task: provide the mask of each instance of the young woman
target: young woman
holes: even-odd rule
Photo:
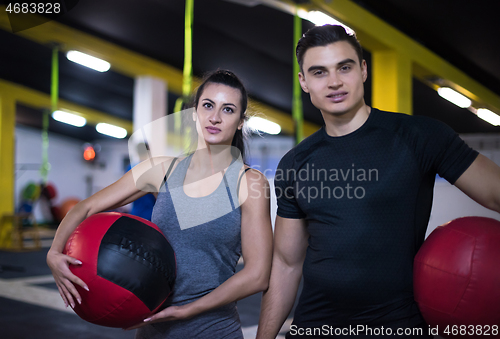
[[[74,302],[82,302],[74,283],[87,290],[86,283],[71,273],[68,266],[81,264],[77,259],[62,254],[65,243],[75,228],[90,215],[130,203],[154,188],[158,193],[151,220],[162,230],[174,249],[177,261],[177,276],[172,294],[168,301],[169,306],[133,328],[139,327],[135,338],[243,338],[236,306],[237,300],[267,289],[271,265],[272,247],[272,231],[270,217],[268,183],[263,174],[243,164],[244,154],[243,127],[247,105],[247,93],[239,79],[232,72],[220,70],[208,76],[198,89],[195,98],[195,111],[192,116],[198,133],[198,145],[195,152],[184,158],[165,158],[155,167],[149,169],[149,162],[141,163],[133,169],[143,174],[128,172],[116,182],[75,206],[62,221],[57,231],[53,244],[47,255],[47,263],[51,269],[63,300],[74,308]],[[244,259],[244,268],[236,274],[235,269],[241,253]],[[234,151],[239,149],[240,157]]]

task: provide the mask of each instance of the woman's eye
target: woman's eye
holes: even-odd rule
[[[224,110],[226,112],[232,113],[235,111],[233,109],[229,107],[225,107]]]
[[[213,106],[209,103],[205,103],[204,102],[203,107],[207,108],[211,108]]]

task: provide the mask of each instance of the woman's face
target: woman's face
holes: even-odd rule
[[[241,113],[241,92],[237,89],[222,84],[214,83],[208,83],[205,87],[200,97],[194,116],[197,122],[197,130],[200,137],[203,136],[204,141],[208,144],[217,145],[230,145],[237,129],[241,129],[244,121],[240,119]]]

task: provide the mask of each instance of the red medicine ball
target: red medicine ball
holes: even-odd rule
[[[452,330],[458,331],[453,334],[460,334],[460,329],[465,330],[469,337],[480,336],[478,326],[482,326],[481,331],[483,335],[489,327],[489,337],[498,337],[498,328],[500,321],[500,221],[483,217],[465,217],[454,220],[435,229],[425,241],[415,257],[414,266],[414,289],[415,299],[426,322],[433,328],[438,327],[441,336],[448,336],[444,331],[448,328],[448,334],[452,334]],[[496,325],[497,331],[492,331]]]
[[[148,316],[157,312],[171,292],[176,274],[176,263],[174,251],[165,237],[156,225],[142,218],[122,213],[108,212],[93,215],[83,221],[75,230],[66,243],[64,253],[81,261],[83,265],[70,265],[71,271],[88,285],[89,292],[76,285],[78,291],[82,298],[82,304],[76,303],[74,310],[83,320],[103,326],[126,328],[142,322]]]

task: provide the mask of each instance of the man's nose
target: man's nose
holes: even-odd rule
[[[328,80],[328,86],[332,88],[336,88],[340,87],[343,83],[340,76],[334,72],[333,72],[329,75]]]

